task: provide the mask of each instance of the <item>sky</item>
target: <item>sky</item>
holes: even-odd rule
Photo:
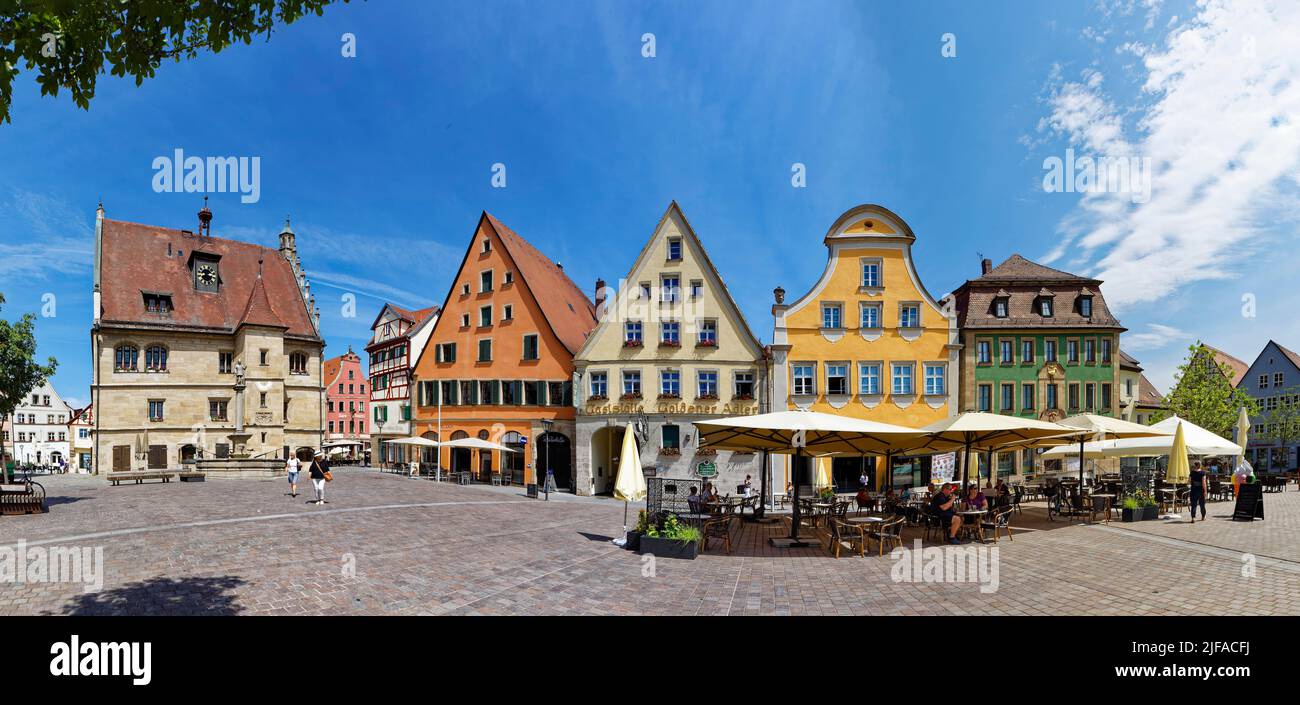
[[[194,230],[203,194],[155,191],[155,159],[174,155],[258,157],[260,168],[257,202],[240,193],[210,193],[214,235],[273,245],[287,215],[319,303],[329,356],[364,347],[383,301],[415,308],[442,303],[481,212],[487,210],[557,261],[583,290],[624,276],[671,200],[678,201],[758,337],[770,343],[772,290],[781,285],[795,298],[814,284],[825,266],[824,234],[841,213],[863,202],[884,205],[908,221],[917,237],[912,253],[924,285],[938,298],[978,275],[981,256],[1000,262],[1012,254],[1105,281],[1101,291],[1127,329],[1120,346],[1140,360],[1157,387],[1167,391],[1188,345],[1198,338],[1250,362],[1270,339],[1300,349],[1295,247],[1300,179],[1300,3],[1213,1],[937,2],[549,2],[372,0],[335,6],[276,31],[270,39],[162,67],[143,83],[102,75],[88,112],[66,96],[41,96],[30,72],[16,80],[11,124],[0,125],[0,290],[8,300],[0,316],[38,313],[38,354],[59,359],[54,385],[73,406],[89,399],[93,221],[100,200],[109,218]],[[1113,159],[1132,180],[1107,179],[1103,189],[1049,181],[1050,164],[1072,156]]]

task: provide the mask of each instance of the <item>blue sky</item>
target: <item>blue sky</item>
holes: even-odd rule
[[[39,94],[29,74],[16,85],[12,124],[0,127],[0,289],[9,300],[0,316],[38,311],[52,293],[57,315],[38,321],[40,354],[59,357],[56,388],[75,403],[88,399],[91,250],[95,203],[102,199],[109,217],[181,228],[193,227],[201,195],[152,191],[153,159],[174,153],[261,157],[261,200],[244,205],[237,194],[213,194],[214,234],[271,244],[288,213],[320,305],[330,356],[363,345],[383,299],[414,307],[442,302],[481,210],[487,209],[555,259],[583,289],[622,276],[672,198],[682,206],[760,339],[771,341],[771,289],[805,292],[824,268],[824,232],[841,212],[866,201],[887,206],[908,221],[919,236],[913,252],[923,281],[937,297],[978,273],[979,253],[998,262],[1013,253],[1107,280],[1103,290],[1129,330],[1122,345],[1145,363],[1155,384],[1166,389],[1186,345],[1198,337],[1250,361],[1270,338],[1300,348],[1300,320],[1294,314],[1296,188],[1300,181],[1300,60],[1292,50],[1297,8],[1264,3],[1108,2],[575,2],[373,2],[337,6],[278,31],[271,40],[164,67],[143,85],[103,75],[89,112]],[[1043,160],[1066,151],[1152,159],[1151,199],[1135,205],[1127,194],[1045,193]],[[790,185],[794,163],[807,165],[807,188]],[[507,188],[491,187],[494,163],[506,165]],[[356,35],[356,58],[342,57],[342,34]],[[344,318],[342,295],[357,294],[357,316]],[[654,33],[655,57],[642,56],[644,34]],[[955,36],[956,56],[942,56],[948,33]],[[1246,294],[1254,296],[1254,317],[1241,313]]]

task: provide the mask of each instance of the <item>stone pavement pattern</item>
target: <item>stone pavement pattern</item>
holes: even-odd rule
[[[782,533],[781,526],[746,525],[730,556],[713,547],[695,561],[649,560],[608,542],[622,527],[623,503],[555,495],[550,502],[525,498],[520,489],[443,484],[345,468],[328,487],[330,504],[318,507],[287,496],[284,481],[231,481],[110,486],[94,477],[43,477],[52,505],[47,515],[0,518],[0,545],[103,546],[105,565],[104,588],[87,594],[76,584],[0,583],[0,614],[635,614],[784,615],[1083,614],[1300,614],[1300,491],[1266,495],[1266,522],[1230,523],[1231,503],[1211,503],[1209,522],[1090,525],[1047,523],[1040,508],[1028,507],[1013,541],[999,541],[999,590],[984,595],[974,583],[901,583],[891,580],[891,558],[831,557],[821,549],[780,550],[767,546],[766,537]],[[1243,576],[1243,551],[1256,555],[1254,576]],[[910,529],[905,534],[907,547],[921,532]]]

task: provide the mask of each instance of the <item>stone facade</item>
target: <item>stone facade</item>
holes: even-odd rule
[[[647,476],[713,479],[722,493],[733,493],[748,474],[759,486],[762,455],[711,451],[699,447],[693,422],[723,416],[754,414],[765,408],[767,373],[765,352],[749,328],[698,238],[675,202],[670,205],[622,282],[612,290],[597,282],[597,302],[600,323],[574,359],[578,416],[576,491],[580,494],[605,494],[613,491],[626,426],[631,423],[637,435],[641,464]]]
[[[96,218],[95,317],[91,333],[93,362],[94,466],[99,471],[178,467],[191,460],[238,455],[280,459],[297,448],[321,446],[326,401],[321,383],[323,342],[306,278],[297,257],[295,238],[286,222],[279,251],[209,236],[210,211],[200,212],[200,234],[104,219],[102,205]]]

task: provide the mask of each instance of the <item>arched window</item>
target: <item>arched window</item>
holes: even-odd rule
[[[115,348],[114,371],[137,371],[138,349],[132,345],[122,345]]]
[[[146,348],[145,355],[145,369],[148,371],[165,371],[167,368],[167,361],[168,351],[163,345],[151,345]]]
[[[290,353],[289,360],[289,370],[291,374],[305,375],[307,372],[308,357],[306,353],[300,352]]]

